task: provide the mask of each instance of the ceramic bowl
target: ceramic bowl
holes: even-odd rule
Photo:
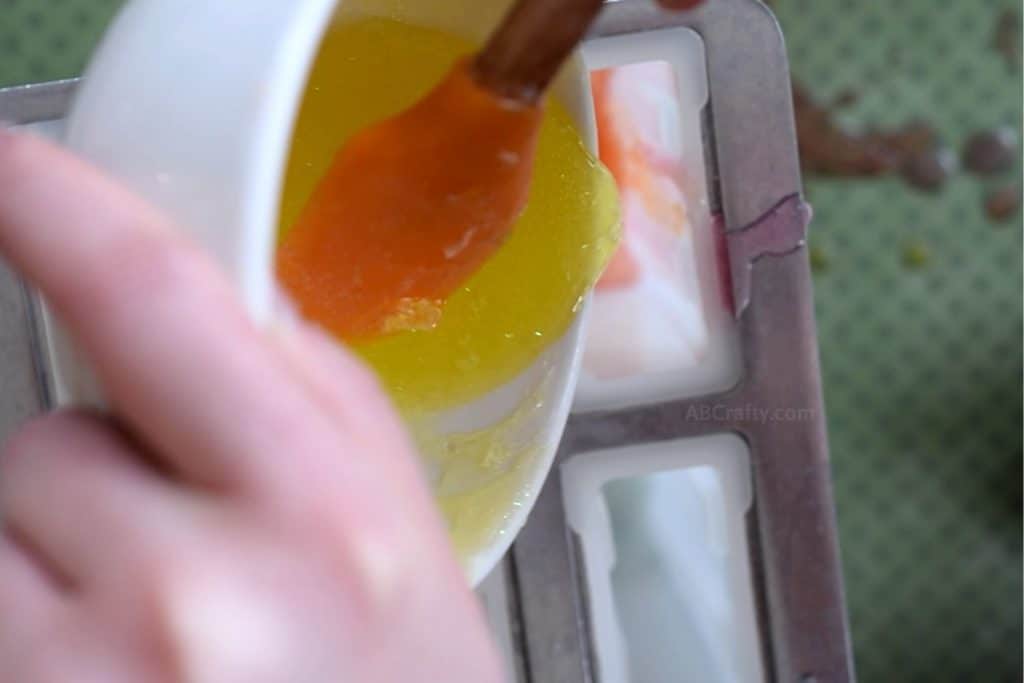
[[[507,8],[507,0],[445,0],[430,2],[388,0],[131,0],[116,18],[91,61],[67,121],[65,144],[162,210],[214,254],[236,284],[254,320],[264,324],[273,315],[274,283],[272,268],[279,200],[292,131],[309,71],[329,22],[357,14],[383,15],[448,30],[480,41]],[[461,516],[479,515],[482,533],[473,547],[461,549],[469,581],[476,584],[495,566],[522,525],[551,464],[566,421],[578,373],[583,311],[562,338],[517,378],[480,399],[437,417],[445,432],[479,430],[508,419],[527,399],[543,407],[530,413],[515,429],[529,436],[532,446],[517,463],[479,485],[498,491],[478,510],[461,510]],[[56,394],[62,404],[103,401],[84,362],[49,315]],[[587,145],[596,145],[587,74],[578,56],[564,69],[553,92],[571,112]],[[507,478],[495,488],[493,477]]]

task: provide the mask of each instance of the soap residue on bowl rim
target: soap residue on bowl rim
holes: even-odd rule
[[[551,444],[537,438],[537,423],[550,408],[545,401],[553,376],[553,368],[546,366],[540,382],[507,416],[481,429],[458,431],[443,430],[423,419],[409,424],[427,468],[435,494],[448,523],[453,544],[460,556],[467,557],[480,548],[488,546],[505,531],[516,510],[526,504],[531,496],[532,474],[539,460],[550,450]]]

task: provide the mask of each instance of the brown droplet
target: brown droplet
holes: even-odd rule
[[[852,88],[848,88],[839,92],[832,101],[832,108],[844,108],[852,106],[860,100],[860,92]]]
[[[956,155],[947,148],[936,148],[909,155],[905,160],[900,170],[902,176],[908,184],[917,189],[930,192],[937,192],[943,187],[956,167]]]
[[[1007,125],[975,133],[969,137],[964,147],[963,156],[963,164],[968,170],[981,175],[991,175],[1009,170],[1013,166],[1017,153],[1017,136],[1015,130]]]
[[[923,189],[935,190],[941,187],[956,164],[947,151],[937,149],[937,136],[933,126],[923,121],[912,121],[898,128],[855,133],[844,130],[834,118],[833,109],[853,101],[858,94],[853,91],[840,94],[830,107],[819,104],[801,84],[795,83],[793,87],[794,106],[802,168],[809,174],[839,177],[872,177],[900,171],[913,186]]]
[[[903,159],[911,155],[922,153],[935,149],[938,145],[938,136],[933,126],[923,120],[913,120],[900,127],[890,131],[874,131],[869,134],[871,138],[887,148],[893,156]]]
[[[1002,55],[1008,68],[1012,70],[1019,68],[1021,64],[1021,16],[1014,8],[1006,8],[997,18],[994,29],[992,41],[993,48]]]
[[[835,121],[829,108],[818,104],[806,89],[799,84],[794,84],[793,93],[795,114],[802,167],[806,172],[820,175],[850,177],[875,176],[890,171],[894,166],[892,157],[884,147],[842,130]]]
[[[1021,204],[1022,190],[1020,186],[1012,183],[992,190],[986,196],[984,202],[985,213],[992,222],[1004,222],[1016,214]]]

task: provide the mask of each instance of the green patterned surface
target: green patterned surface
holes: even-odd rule
[[[1020,214],[998,228],[986,220],[981,209],[982,193],[994,184],[958,174],[938,197],[913,192],[897,181],[808,181],[808,194],[817,211],[812,242],[824,267],[817,276],[816,292],[844,560],[860,678],[868,682],[1004,682],[1021,681],[1022,235]],[[991,49],[993,26],[999,9],[1015,6],[1011,0],[777,0],[775,5],[787,34],[795,74],[823,99],[853,87],[862,97],[842,114],[849,125],[898,124],[917,116],[932,122],[955,149],[976,128],[1021,122],[1021,77]],[[119,0],[0,0],[0,86],[75,75]],[[1019,158],[1011,178],[1021,181]]]
[[[915,192],[898,180],[851,182],[809,179],[806,188],[816,212],[811,243],[829,264],[816,275],[816,299],[843,555],[859,673],[863,682],[1006,682],[1021,681],[1022,235],[1020,214],[997,228],[985,219],[981,196],[993,183],[958,173],[938,196]],[[1015,3],[996,0],[859,1],[778,0],[775,4],[787,36],[795,76],[826,101],[850,87],[862,95],[843,115],[852,126],[899,124],[918,116],[933,124],[955,150],[976,129],[1009,123],[1021,134],[1021,75],[990,48],[997,14]],[[1012,173],[995,181],[1020,180],[1020,156]]]
[[[121,0],[0,0],[0,86],[71,77],[79,74],[90,52],[115,11],[121,4]]]

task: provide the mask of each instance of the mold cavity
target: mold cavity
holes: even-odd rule
[[[653,30],[644,40],[599,39],[586,44],[585,55],[591,74],[601,160],[612,170],[619,188],[623,219],[623,240],[611,264],[595,291],[576,407],[580,411],[620,407],[726,390],[740,377],[739,350],[728,290],[728,273],[723,268],[719,226],[713,218],[709,204],[702,118],[708,97],[703,45],[698,35],[688,29]]]

